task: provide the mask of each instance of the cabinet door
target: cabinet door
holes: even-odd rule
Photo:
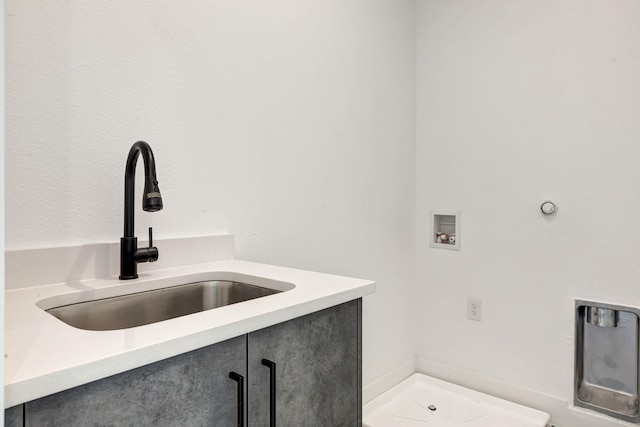
[[[23,427],[23,414],[24,408],[22,404],[15,406],[5,409],[5,427]]]
[[[229,377],[229,371],[235,371],[246,378],[246,336],[242,336],[184,354],[26,403],[25,426],[41,427],[46,426],[77,427],[96,426],[152,426],[157,427],[172,426],[235,427],[237,414],[237,383]]]
[[[262,363],[264,359],[275,363],[276,368],[276,427],[322,427],[361,427],[361,299],[337,306],[251,333],[248,338],[249,394],[248,422],[250,427],[270,427],[270,369]]]

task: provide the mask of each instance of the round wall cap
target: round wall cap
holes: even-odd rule
[[[544,201],[546,202],[542,203],[541,208],[542,213],[546,215],[550,215],[555,213],[557,209],[556,204],[550,201]]]

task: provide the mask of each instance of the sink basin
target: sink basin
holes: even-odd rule
[[[227,280],[208,280],[160,289],[54,307],[46,310],[51,315],[76,328],[95,331],[116,330],[145,325],[258,298],[282,292],[283,291]]]

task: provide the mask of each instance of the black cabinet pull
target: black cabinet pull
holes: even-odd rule
[[[262,359],[262,365],[268,367],[270,371],[270,427],[276,427],[276,363],[267,359]]]
[[[244,377],[237,373],[233,371],[229,373],[229,378],[237,382],[237,427],[244,427]]]

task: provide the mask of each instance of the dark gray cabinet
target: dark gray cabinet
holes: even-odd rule
[[[24,423],[23,418],[24,405],[21,404],[16,406],[9,408],[5,411],[5,427],[23,427]]]
[[[324,427],[361,426],[361,408],[360,301],[357,300],[251,333],[248,340],[249,380],[248,427],[269,427],[272,400],[270,368],[261,362],[265,359],[275,364],[275,398],[277,427]]]
[[[241,356],[246,352],[246,337],[239,337],[197,350],[29,402],[25,404],[25,427],[118,426],[233,426],[236,419],[236,383],[228,377],[230,371],[236,371],[242,375],[246,374],[246,362]]]
[[[238,417],[244,418],[243,427],[269,427],[273,413],[278,427],[320,427],[361,426],[361,299],[340,305],[184,354],[29,402],[22,405],[7,409],[5,413],[5,425],[34,427],[51,426],[129,426],[238,427]],[[238,383],[228,376],[231,371],[243,376],[244,387],[238,397]],[[263,364],[263,359],[275,364],[275,376],[271,382],[271,369]],[[242,413],[238,413],[240,396],[244,402]],[[273,385],[276,391],[275,395],[271,393]],[[277,410],[271,412],[272,403]]]

